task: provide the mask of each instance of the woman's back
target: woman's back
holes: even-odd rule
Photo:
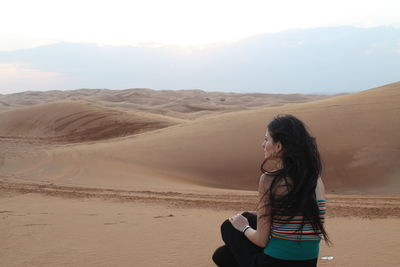
[[[264,253],[275,258],[287,260],[303,260],[312,259],[318,257],[319,251],[319,245],[321,238],[321,232],[318,230],[313,228],[311,221],[307,220],[300,214],[293,217],[284,214],[284,212],[277,212],[271,219],[271,228],[269,240],[264,250]],[[321,178],[319,177],[315,191],[315,200],[317,204],[321,221],[323,223],[325,219],[326,208],[325,189]],[[279,188],[287,188],[286,186],[282,186]]]

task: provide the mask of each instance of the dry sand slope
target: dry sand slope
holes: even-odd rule
[[[80,101],[59,101],[32,107],[22,108],[0,113],[0,137],[12,139],[24,139],[48,142],[80,142],[104,139],[135,134],[166,127],[179,123],[184,120],[175,119],[163,116],[130,111],[131,112],[124,112],[116,109],[106,108],[88,102]]]
[[[325,164],[324,180],[329,191],[353,193],[396,194],[400,191],[399,173],[400,141],[400,82],[362,92],[312,102],[271,107],[214,115],[186,122],[178,122],[169,117],[151,118],[154,128],[174,124],[174,126],[149,132],[120,138],[70,145],[45,146],[37,145],[34,152],[30,149],[17,153],[13,159],[4,154],[1,174],[4,176],[53,182],[99,186],[125,186],[142,184],[146,188],[145,178],[151,185],[173,180],[179,185],[185,182],[220,188],[255,189],[257,185],[262,154],[260,146],[265,130],[266,123],[279,113],[289,113],[297,116],[306,122],[317,139]],[[47,127],[57,120],[57,112],[62,113],[63,120],[70,115],[71,122],[75,117],[61,109],[57,110],[53,104],[33,108],[0,113],[1,122],[0,133],[4,136],[10,135],[10,131],[20,134],[27,133],[26,136],[47,137],[49,132]],[[61,142],[63,136],[67,136],[64,140],[84,141],[94,136],[82,135],[71,126],[61,133],[47,139],[58,138]],[[27,120],[34,109],[49,111],[51,118],[39,115],[32,121]],[[18,127],[10,127],[12,120],[6,118],[21,118],[31,124],[20,123]],[[123,114],[121,121],[128,124],[137,120],[137,116]],[[6,142],[3,138],[3,147],[13,147],[12,140]],[[90,128],[90,116],[80,124]],[[157,177],[155,184],[147,177]],[[118,130],[111,133],[118,136]],[[69,102],[63,105],[74,105]]]

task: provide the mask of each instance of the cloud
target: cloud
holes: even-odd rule
[[[69,83],[74,79],[71,77],[69,77],[61,73],[53,72],[46,72],[36,69],[30,64],[19,62],[12,63],[0,63],[0,93],[4,94],[16,92],[21,91],[33,90],[42,91],[47,90],[66,89]]]
[[[382,54],[383,53],[391,52],[400,53],[400,39],[396,41],[389,41],[385,40],[378,42],[377,42],[370,44],[368,48],[363,51],[364,54],[368,56],[372,55],[376,55],[380,53]]]
[[[277,1],[259,0],[238,1],[234,0],[204,0],[200,1],[186,0],[119,0],[109,1],[87,0],[83,1],[77,0],[13,0],[2,3],[2,13],[0,17],[0,25],[8,25],[0,28],[0,50],[13,50],[58,42],[72,42],[99,43],[109,45],[138,45],[148,43],[158,43],[166,45],[195,46],[223,42],[234,42],[247,37],[260,34],[278,32],[292,29],[347,25],[366,27],[382,25],[400,26],[398,12],[400,5],[399,0],[341,0],[331,1],[309,0],[298,1],[286,0]]]

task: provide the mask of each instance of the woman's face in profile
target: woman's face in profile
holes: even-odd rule
[[[272,159],[276,157],[280,151],[281,146],[280,143],[274,144],[272,140],[272,138],[267,129],[265,136],[265,138],[261,145],[264,151],[264,157],[267,159]]]

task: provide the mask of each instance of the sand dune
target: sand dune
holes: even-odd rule
[[[106,107],[116,107],[131,110],[141,111],[186,119],[194,119],[205,115],[248,109],[263,106],[271,106],[282,105],[286,103],[294,103],[305,102],[332,97],[331,95],[277,94],[247,93],[248,94],[213,92],[207,92],[200,90],[162,90],[140,89],[113,90],[103,89],[77,89],[79,90],[35,92],[30,91],[0,96],[0,110],[8,110],[18,107],[23,107],[43,104],[56,101],[61,101],[82,100],[100,104]]]
[[[171,118],[146,114],[139,112],[126,112],[115,109],[106,108],[86,102],[80,101],[62,101],[36,106],[16,109],[9,111],[0,113],[0,135],[4,138],[9,138],[28,139],[49,142],[55,141],[60,142],[80,142],[104,139],[141,133],[170,126],[179,122],[179,120]]]
[[[324,179],[329,192],[396,194],[400,191],[400,183],[397,178],[400,172],[397,162],[400,156],[399,132],[400,82],[390,85],[361,92],[312,102],[286,105],[209,116],[144,134],[86,144],[40,148],[36,148],[35,152],[22,152],[14,158],[3,158],[2,174],[7,177],[16,176],[26,179],[92,186],[134,187],[149,188],[159,185],[163,188],[172,188],[179,185],[189,188],[191,183],[211,187],[245,189],[256,189],[259,174],[259,167],[263,154],[260,147],[267,122],[279,113],[288,113],[296,115],[307,123],[318,140],[325,165]],[[34,126],[19,124],[14,133],[29,133],[34,136],[39,134],[28,129]],[[72,130],[77,126],[72,124],[59,132],[63,134],[71,133],[74,138]],[[43,116],[36,124],[50,125],[51,120]],[[2,123],[0,131],[4,136],[11,122]],[[37,107],[42,113],[50,114],[50,105]],[[59,121],[56,125],[61,126],[66,122]],[[94,118],[88,117],[86,122]],[[69,116],[63,111],[64,116]]]
[[[227,188],[252,189],[256,187],[259,174],[258,169],[262,159],[261,143],[267,122],[279,113],[288,113],[296,115],[308,124],[319,143],[325,165],[324,178],[329,191],[353,193],[397,194],[400,190],[398,178],[399,170],[397,162],[400,157],[399,140],[400,126],[398,122],[400,97],[399,92],[400,82],[383,87],[354,94],[302,104],[290,104],[279,107],[272,107],[226,114],[206,118],[144,135],[139,138],[122,140],[118,142],[103,143],[96,146],[83,146],[76,149],[83,152],[100,154],[111,153],[116,159],[162,170],[170,176],[180,177],[185,180],[208,186]]]

